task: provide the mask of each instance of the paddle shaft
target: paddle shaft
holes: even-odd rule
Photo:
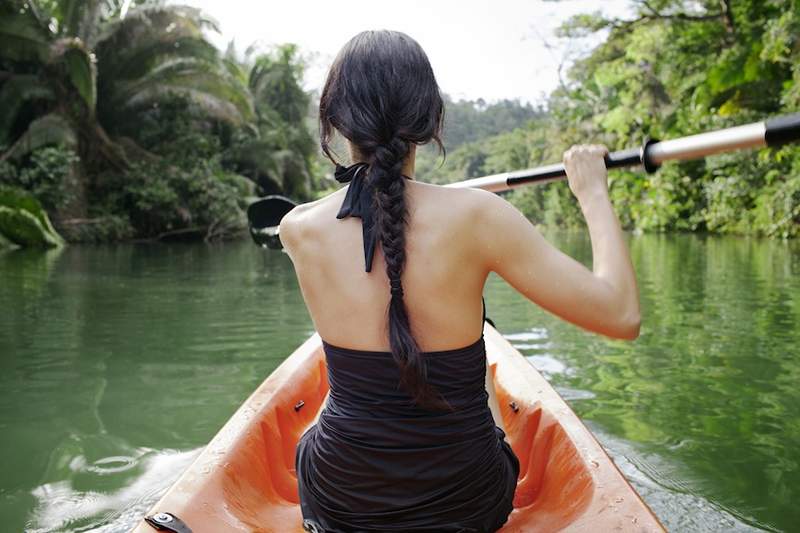
[[[610,169],[637,166],[643,166],[648,173],[655,172],[663,162],[671,160],[688,160],[701,158],[712,154],[748,148],[772,147],[800,140],[800,112],[760,122],[664,141],[647,140],[641,147],[612,152],[606,158],[606,167]],[[563,164],[559,163],[535,168],[492,175],[471,179],[446,185],[450,187],[467,187],[484,189],[493,192],[501,192],[524,185],[546,183],[567,178]]]
[[[642,166],[648,172],[655,172],[663,162],[671,160],[688,160],[701,158],[712,154],[748,148],[772,147],[800,140],[800,112],[760,122],[664,141],[648,140],[640,147],[610,153],[606,158],[606,168]],[[559,163],[530,169],[503,173],[471,179],[446,185],[450,187],[466,187],[479,188],[494,192],[500,192],[530,184],[541,184],[566,179],[564,165]],[[277,237],[277,225],[284,214],[296,204],[288,198],[274,196],[265,198],[252,204],[248,210],[251,234],[258,244],[271,247],[280,246]]]

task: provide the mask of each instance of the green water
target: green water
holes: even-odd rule
[[[0,531],[125,531],[159,496],[246,397],[312,330],[287,256],[240,242],[215,246],[195,245],[72,247],[50,253],[15,251],[0,256]],[[629,240],[642,293],[643,325],[640,338],[632,343],[602,339],[558,321],[524,300],[500,280],[492,277],[486,291],[488,313],[502,332],[549,378],[604,444],[628,478],[672,531],[724,531],[760,528],[792,531],[800,521],[800,335],[800,253],[798,244],[735,238],[645,235]],[[583,234],[559,234],[549,238],[577,259],[588,261],[591,246]]]

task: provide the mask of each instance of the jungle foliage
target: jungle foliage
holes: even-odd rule
[[[297,47],[288,44],[271,50],[217,50],[207,36],[217,30],[216,23],[197,9],[150,0],[0,0],[0,186],[34,198],[68,242],[187,237],[211,240],[238,234],[245,224],[244,209],[252,196],[279,192],[300,201],[319,196],[337,186],[330,178],[332,166],[321,158],[314,136],[316,97],[301,88],[304,63]],[[797,111],[800,106],[800,0],[632,0],[630,17],[615,20],[596,13],[576,15],[560,28],[560,38],[569,39],[601,34],[600,44],[572,65],[562,84],[540,107],[513,101],[446,101],[444,141],[448,153],[444,163],[430,146],[418,149],[417,174],[422,180],[441,183],[559,161],[564,150],[578,142],[604,143],[612,150],[639,145],[645,137],[672,138]],[[703,231],[758,234],[787,238],[800,235],[800,150],[790,146],[781,149],[726,154],[692,162],[667,164],[655,174],[617,170],[610,174],[610,194],[625,228],[646,231]],[[515,190],[508,198],[535,222],[562,227],[581,226],[580,210],[565,183]],[[6,227],[21,219],[6,217]]]
[[[190,235],[213,239],[235,234],[244,227],[243,209],[246,197],[257,192],[286,192],[302,199],[309,194],[314,145],[305,125],[294,119],[309,106],[309,97],[300,87],[303,66],[296,49],[288,45],[266,53],[250,50],[241,59],[232,48],[223,54],[208,41],[206,33],[217,30],[214,22],[197,9],[154,1],[94,0],[0,0],[0,184],[32,193],[51,215],[57,229],[71,241],[93,241]]]
[[[564,38],[577,38],[603,30],[607,34],[602,43],[572,66],[565,84],[550,95],[545,113],[517,129],[453,149],[444,167],[429,173],[430,181],[451,181],[556,162],[570,145],[584,142],[605,144],[612,150],[640,145],[645,137],[672,138],[755,121],[800,110],[800,2],[796,0],[634,0],[632,17],[612,20],[596,13],[575,16],[559,29]],[[765,235],[786,238],[800,235],[800,151],[795,145],[756,153],[747,151],[715,156],[699,161],[667,164],[651,176],[639,171],[615,171],[610,174],[610,194],[625,228],[649,231],[705,231]],[[530,218],[541,223],[568,227],[581,225],[583,218],[565,183],[515,190],[509,197]]]

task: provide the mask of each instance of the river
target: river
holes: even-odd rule
[[[48,252],[16,251],[0,253],[0,531],[125,531],[154,503],[255,387],[313,330],[288,258],[280,252],[267,252],[243,241],[214,245],[194,244],[74,246]],[[491,276],[485,292],[488,314],[503,334],[539,369],[580,415],[666,526],[672,531],[793,530],[800,518],[800,244],[751,238],[686,235],[640,235],[628,237],[641,291],[643,321],[640,338],[633,342],[607,340],[560,321],[523,298],[496,276]],[[589,265],[592,247],[584,233],[547,233],[549,240],[574,257]]]

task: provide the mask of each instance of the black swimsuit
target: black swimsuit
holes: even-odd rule
[[[513,508],[512,503],[519,472],[519,461],[506,441],[504,432],[496,426],[488,405],[488,394],[485,388],[486,356],[484,339],[482,334],[477,341],[463,348],[425,353],[427,380],[452,406],[452,411],[430,411],[417,406],[399,385],[400,372],[390,352],[356,350],[334,346],[323,341],[330,389],[328,401],[317,422],[303,434],[297,445],[295,462],[304,527],[310,531],[330,533],[351,532],[494,532],[504,524]]]

